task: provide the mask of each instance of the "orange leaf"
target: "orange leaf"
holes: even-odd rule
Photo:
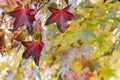
[[[4,30],[2,29],[0,29],[0,52],[2,55],[2,57],[5,50],[5,43],[4,40],[5,42],[4,34]]]

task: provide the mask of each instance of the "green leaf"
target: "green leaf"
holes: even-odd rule
[[[100,35],[99,37],[98,35],[97,42],[100,48],[102,47],[105,42],[105,39],[103,35]]]
[[[33,38],[36,40],[38,40],[40,37],[40,33],[38,32],[36,32],[33,34]]]
[[[101,68],[100,71],[100,75],[103,79],[104,80],[108,80],[110,77],[115,75],[113,71],[113,70],[108,67],[104,67],[106,68]]]
[[[89,41],[90,36],[91,37],[96,38],[96,36],[92,30],[82,30],[80,34],[80,37],[85,41],[83,42],[88,43]]]
[[[120,40],[119,42],[115,44],[110,48],[114,50],[115,48],[115,50],[119,50],[120,48]]]

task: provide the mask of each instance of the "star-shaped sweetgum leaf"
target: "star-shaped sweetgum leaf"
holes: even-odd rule
[[[14,9],[16,10],[6,13],[9,15],[15,18],[14,26],[13,31],[13,32],[17,30],[17,29],[23,25],[25,25],[27,28],[29,33],[31,33],[32,29],[33,29],[32,25],[34,20],[35,20],[35,15],[37,11],[36,9],[32,9],[28,6],[30,5],[23,6],[22,4],[18,4],[20,5],[16,8]]]
[[[48,25],[55,22],[57,23],[57,26],[61,33],[62,32],[63,34],[64,30],[65,32],[66,26],[67,21],[69,21],[75,18],[75,16],[68,11],[71,5],[69,5],[67,6],[61,10],[50,7],[47,8],[52,12],[52,14],[47,20],[45,24],[46,25]]]
[[[43,50],[44,43],[41,41],[31,41],[25,42],[25,41],[21,43],[26,47],[26,49],[23,54],[22,57],[24,59],[26,59],[30,57],[31,56],[32,56],[37,66],[39,66],[39,60],[41,52],[42,48]]]

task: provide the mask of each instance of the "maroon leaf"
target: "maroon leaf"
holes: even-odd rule
[[[60,32],[64,32],[66,28],[66,24],[68,20],[69,21],[75,18],[74,15],[69,12],[68,13],[68,9],[69,9],[71,5],[69,5],[61,10],[56,9],[51,7],[47,8],[52,12],[52,14],[47,20],[45,25],[48,25],[55,22],[57,23],[57,26],[60,31]]]
[[[32,56],[36,64],[36,65],[40,65],[39,64],[40,53],[42,49],[44,44],[42,43],[44,42],[38,41],[29,41],[27,42],[22,42],[22,43],[26,48],[26,49],[23,54],[22,57],[26,59],[30,57],[31,56]]]
[[[8,15],[9,15],[15,18],[14,26],[13,31],[17,30],[20,26],[25,25],[26,25],[27,28],[29,32],[30,33],[32,29],[32,24],[35,19],[34,17],[36,13],[36,10],[35,9],[31,9],[28,4],[27,6],[26,4],[25,8],[24,6],[19,4],[19,6],[13,11],[8,13]]]

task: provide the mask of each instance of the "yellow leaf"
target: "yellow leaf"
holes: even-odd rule
[[[79,65],[78,61],[76,61],[74,60],[71,64],[71,69],[74,71],[80,72],[80,71],[82,68],[83,67]]]

